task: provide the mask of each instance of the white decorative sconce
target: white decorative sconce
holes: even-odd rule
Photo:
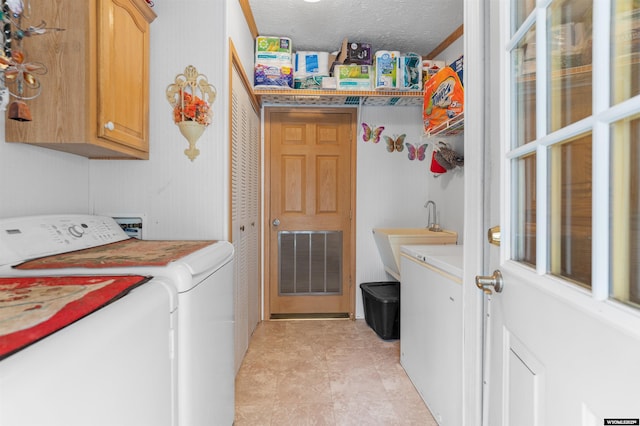
[[[199,73],[194,66],[190,65],[185,68],[184,73],[176,76],[175,82],[167,87],[166,93],[167,99],[173,109],[173,117],[174,121],[189,144],[189,148],[184,151],[188,158],[192,161],[200,154],[195,144],[211,121],[213,116],[211,106],[217,95],[215,87],[209,84],[206,76]]]

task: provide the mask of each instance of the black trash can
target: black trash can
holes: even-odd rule
[[[362,292],[364,311],[366,323],[384,340],[400,339],[400,282],[389,281],[387,282],[377,282],[361,283],[360,285]]]

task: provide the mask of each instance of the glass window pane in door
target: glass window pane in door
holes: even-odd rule
[[[552,132],[591,115],[592,111],[592,75],[591,71],[592,49],[590,38],[592,23],[592,1],[588,0],[553,1],[548,11],[548,29],[547,41],[549,70],[548,131]]]
[[[590,133],[551,147],[550,169],[550,269],[550,273],[566,278],[586,287],[591,287],[592,243],[592,137]]]
[[[611,245],[611,280],[610,297],[640,308],[640,114],[633,117],[619,121],[611,125],[611,209],[610,213]]]
[[[535,7],[536,0],[517,0],[512,2],[513,11],[512,22],[512,34],[522,25],[525,20],[531,13]]]
[[[612,2],[611,41],[611,83],[612,103],[616,104],[640,94],[640,1],[622,0],[616,0]]]
[[[522,263],[535,267],[536,263],[536,154],[530,154],[512,161],[514,179],[513,186],[513,193],[512,197],[514,205],[513,211],[514,235],[511,258]]]
[[[512,117],[511,123],[513,123],[512,147],[518,147],[536,139],[536,58],[535,25],[527,33],[512,52],[512,74],[514,81]]]

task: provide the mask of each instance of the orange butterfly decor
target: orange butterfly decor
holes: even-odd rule
[[[404,141],[406,137],[406,134],[402,134],[395,139],[394,139],[388,136],[384,136],[384,140],[386,141],[387,145],[387,151],[391,153],[395,151],[402,152],[404,148]]]

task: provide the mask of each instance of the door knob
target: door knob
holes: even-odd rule
[[[280,222],[279,219],[275,218],[277,219],[274,219],[272,223],[274,227],[275,227],[279,226]]]
[[[482,289],[485,294],[492,294],[491,286],[492,286],[496,293],[501,293],[504,285],[502,275],[499,270],[495,270],[491,276],[475,276],[476,286],[481,289]]]

